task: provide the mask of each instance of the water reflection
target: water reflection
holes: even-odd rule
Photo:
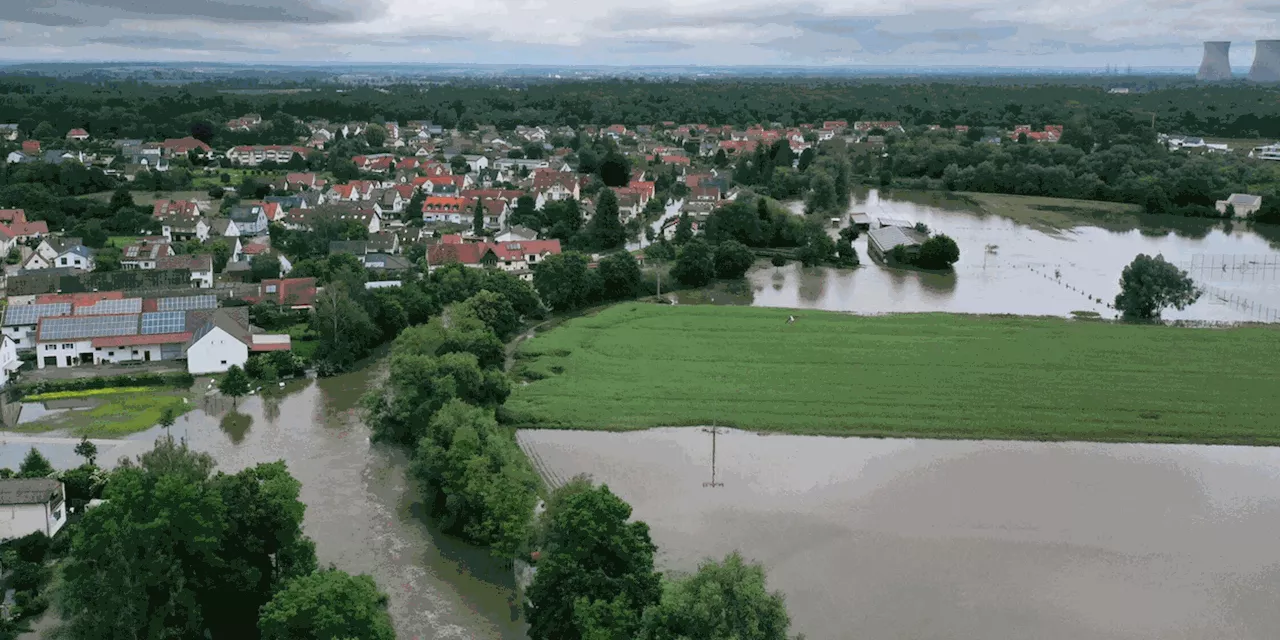
[[[225,414],[221,419],[219,424],[223,433],[227,434],[230,440],[234,444],[240,444],[244,439],[252,423],[252,419],[250,416],[233,411]]]
[[[1084,217],[1076,227],[1061,230],[1029,225],[979,210],[973,203],[946,194],[898,192],[883,197],[875,190],[857,194],[850,207],[875,217],[920,222],[957,240],[962,256],[951,275],[887,268],[868,259],[865,234],[854,244],[864,266],[853,270],[825,268],[804,269],[794,264],[779,268],[761,262],[748,273],[754,295],[751,304],[758,306],[808,308],[867,313],[936,311],[970,313],[1070,316],[1073,311],[1090,311],[1109,318],[1117,314],[1107,306],[1119,291],[1119,275],[1138,253],[1161,254],[1185,270],[1209,292],[1187,310],[1166,312],[1167,318],[1218,321],[1280,321],[1280,232],[1261,225],[1227,224],[1205,219],[1141,215]],[[802,210],[800,203],[792,203],[793,210]]]
[[[518,437],[558,476],[588,473],[632,504],[636,517],[649,523],[663,569],[692,570],[703,557],[719,557],[735,549],[767,566],[771,586],[784,592],[796,631],[815,638],[848,638],[850,628],[869,638],[950,638],[956,640],[1026,637],[1048,640],[1115,640],[1240,638],[1261,640],[1280,637],[1280,610],[1273,605],[1280,588],[1280,549],[1273,541],[1280,517],[1280,448],[849,439],[750,434],[730,430],[717,439],[717,489],[702,488],[710,473],[711,443],[698,429],[661,429],[628,433],[521,431]]]

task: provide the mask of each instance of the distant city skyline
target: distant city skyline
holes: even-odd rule
[[[0,16],[0,60],[245,62],[252,63],[517,63],[553,65],[659,65],[936,66],[1090,68],[1198,67],[1204,40],[1231,40],[1231,67],[1247,68],[1253,60],[1253,41],[1280,37],[1280,6],[1245,0],[1136,0],[1121,3],[1101,1],[922,0],[812,0],[791,6],[755,0],[727,4],[700,0],[658,0],[645,4],[614,0],[459,0],[446,4],[404,0],[18,0]]]

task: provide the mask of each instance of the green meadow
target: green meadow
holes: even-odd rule
[[[513,371],[518,381],[506,406],[510,418],[521,427],[622,430],[652,427],[721,424],[755,431],[881,437],[1280,444],[1280,393],[1276,392],[1280,331],[1266,328],[1198,329],[1042,318],[917,314],[874,316],[729,306],[673,306],[626,302],[564,324],[521,345]]]

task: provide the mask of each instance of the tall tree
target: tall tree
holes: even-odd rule
[[[85,458],[86,464],[91,465],[95,464],[96,456],[98,452],[97,446],[85,436],[81,440],[74,449],[76,455]]]
[[[639,638],[643,640],[677,640],[689,638],[704,640],[788,640],[789,616],[781,593],[767,591],[765,572],[761,565],[748,563],[735,551],[720,562],[710,561],[703,563],[695,574],[669,582],[665,587],[660,602],[645,611]]]
[[[20,465],[18,473],[18,477],[23,478],[42,478],[47,477],[55,471],[49,462],[35,447],[31,447]]]
[[[315,357],[328,371],[347,371],[360,358],[366,355],[372,337],[376,335],[377,330],[366,310],[348,293],[354,289],[347,282],[339,280],[330,283],[317,298],[315,311],[311,319],[311,325],[319,335],[319,344]]]
[[[472,230],[475,235],[481,235],[484,230],[485,208],[480,198],[477,197],[473,214],[473,226]]]
[[[599,167],[599,176],[607,187],[623,187],[629,184],[631,175],[630,164],[625,156],[620,153],[615,149],[611,149],[603,158]]]
[[[534,271],[534,285],[543,301],[555,311],[564,311],[579,308],[592,302],[598,294],[598,282],[589,270],[587,257],[577,252],[569,251],[561,254],[548,256]]]
[[[263,607],[259,623],[262,640],[301,640],[305,639],[328,640],[358,639],[363,640],[394,640],[396,636],[387,609],[387,598],[368,575],[352,576],[336,569],[329,569],[292,580]]]
[[[530,623],[529,637],[533,640],[581,640],[595,638],[635,638],[640,628],[640,616],[645,608],[658,602],[661,590],[660,578],[653,568],[654,546],[650,538],[648,526],[642,522],[630,522],[631,507],[603,486],[569,496],[549,523],[544,547],[533,582],[528,591],[531,606],[527,617]],[[591,629],[591,638],[584,634],[584,626]]]
[[[415,190],[412,196],[402,212],[401,219],[406,222],[422,219],[423,209],[426,196],[422,190]]]
[[[673,243],[678,246],[683,245],[690,241],[693,237],[692,218],[685,212],[681,212],[679,216],[674,234]]]
[[[622,246],[626,238],[626,232],[619,216],[619,210],[617,197],[613,190],[607,188],[601,190],[597,200],[595,212],[590,220],[587,231],[589,236],[592,248],[599,250],[607,250]]]
[[[1166,261],[1162,255],[1151,257],[1140,253],[1123,271],[1120,281],[1121,292],[1115,298],[1115,307],[1122,312],[1125,319],[1134,320],[1151,320],[1160,318],[1162,310],[1171,307],[1181,310],[1197,301],[1202,293],[1187,273]]]
[[[607,300],[619,300],[632,298],[639,292],[642,284],[642,277],[639,265],[633,256],[628,251],[620,251],[608,255],[601,259],[598,269],[601,282],[602,295]]]
[[[248,377],[242,368],[236,365],[232,365],[227,371],[223,378],[218,381],[218,388],[221,393],[233,398],[233,405],[238,404],[238,398],[248,393],[250,389],[250,382]]]
[[[671,271],[671,276],[686,286],[697,287],[707,285],[715,276],[715,265],[711,247],[700,238],[696,238],[682,247],[676,262]]]
[[[715,246],[714,253],[715,274],[717,278],[728,279],[737,279],[742,278],[754,263],[755,257],[751,250],[745,245],[735,240],[728,240]]]

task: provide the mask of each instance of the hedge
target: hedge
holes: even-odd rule
[[[193,375],[183,372],[171,372],[169,373],[144,373],[99,377],[39,380],[31,383],[12,386],[9,391],[10,399],[16,401],[27,395],[65,391],[79,391],[121,387],[168,387],[187,388],[193,385],[195,380]]]

